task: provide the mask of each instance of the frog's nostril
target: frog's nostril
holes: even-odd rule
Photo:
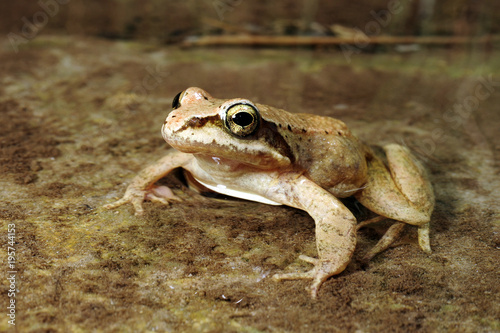
[[[169,121],[170,120],[176,117],[176,115],[172,115],[170,116],[169,116],[165,119],[164,124],[167,124]]]

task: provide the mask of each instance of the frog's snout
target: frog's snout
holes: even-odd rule
[[[162,132],[163,132],[169,128],[175,128],[177,123],[180,121],[174,109],[168,115],[165,120],[162,127]]]
[[[172,111],[167,117],[164,122],[161,129],[161,133],[163,138],[167,141],[167,139],[170,135],[171,131],[171,127],[174,120],[175,122],[175,114],[174,117],[171,117],[172,113]]]

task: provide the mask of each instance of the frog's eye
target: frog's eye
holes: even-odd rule
[[[181,106],[181,102],[185,94],[185,91],[181,91],[175,96],[172,102],[172,109],[174,109],[174,110],[180,107]]]
[[[244,137],[254,133],[257,128],[258,128],[260,117],[258,110],[253,105],[247,104],[235,104],[228,108],[226,112],[225,123],[226,127],[231,133],[237,136]]]

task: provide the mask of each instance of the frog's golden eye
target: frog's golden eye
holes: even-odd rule
[[[174,110],[180,107],[181,105],[182,98],[184,97],[185,93],[185,91],[181,91],[175,96],[172,102],[172,109],[174,109]]]
[[[225,124],[228,130],[233,134],[237,136],[244,137],[254,133],[258,127],[260,119],[259,111],[253,105],[240,103],[233,105],[227,109],[226,114],[225,120]]]

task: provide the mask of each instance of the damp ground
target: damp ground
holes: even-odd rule
[[[5,43],[0,54],[1,85],[0,90],[0,219],[5,242],[8,224],[16,224],[16,327],[18,332],[181,332],[431,332],[494,332],[500,330],[499,218],[500,86],[500,58],[496,50],[458,49],[427,49],[405,54],[388,49],[373,53],[354,54],[348,59],[338,49],[246,49],[232,48],[192,49],[84,38],[38,37],[14,53]],[[436,207],[431,224],[432,255],[424,254],[417,246],[415,229],[409,226],[400,241],[365,265],[361,259],[390,225],[389,221],[360,230],[354,259],[343,273],[325,282],[316,301],[309,298],[306,281],[274,282],[270,276],[277,273],[311,268],[297,258],[301,254],[315,256],[314,222],[305,211],[226,198],[206,198],[187,189],[179,172],[160,180],[184,200],[167,207],[146,202],[144,217],[134,217],[131,205],[108,211],[100,207],[120,197],[139,170],[163,156],[169,148],[159,133],[174,96],[189,86],[199,86],[219,98],[242,97],[295,112],[306,112],[340,118],[366,143],[382,145],[393,141],[408,146],[427,166],[435,189]],[[345,202],[361,221],[370,215],[352,199]],[[2,304],[9,302],[7,279],[1,279]],[[8,272],[6,242],[0,254],[4,272]],[[2,315],[0,330],[12,329]]]

